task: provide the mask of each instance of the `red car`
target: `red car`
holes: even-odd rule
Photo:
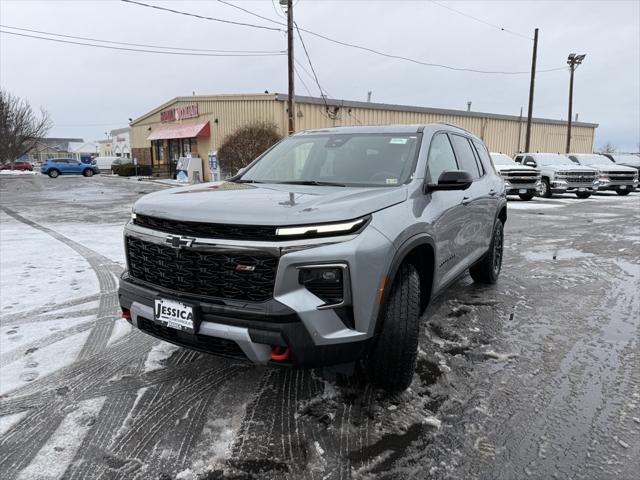
[[[0,164],[0,170],[21,170],[32,171],[33,167],[31,163],[26,161],[18,161],[11,163],[12,162]]]

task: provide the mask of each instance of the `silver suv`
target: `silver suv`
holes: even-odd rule
[[[554,153],[522,153],[515,156],[515,162],[524,165],[539,169],[541,173],[540,195],[548,199],[555,193],[575,193],[578,198],[586,198],[597,192],[599,184],[598,171],[593,168],[577,165],[566,156]]]
[[[412,380],[416,360],[420,316],[430,301],[469,269],[474,281],[494,284],[502,268],[503,226],[507,217],[504,183],[494,170],[485,144],[465,130],[444,124],[329,128],[301,132],[282,140],[249,165],[243,172],[230,180],[154,192],[137,201],[124,233],[128,269],[121,278],[119,296],[124,318],[146,333],[183,346],[249,361],[307,368],[361,362],[373,383],[392,392],[405,389]]]

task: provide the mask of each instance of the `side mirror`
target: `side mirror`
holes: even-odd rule
[[[427,191],[448,190],[466,190],[471,186],[473,179],[469,172],[461,170],[442,171],[437,184],[431,184],[427,185]]]

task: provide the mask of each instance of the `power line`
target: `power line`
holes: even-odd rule
[[[296,22],[294,22],[294,25],[306,56],[314,78],[315,82],[318,87],[320,91],[321,97],[323,99],[326,109],[328,109],[328,105],[324,96],[324,92],[322,87],[320,84],[319,80],[307,49]]]
[[[253,50],[221,50],[203,49],[176,47],[159,46],[157,45],[132,43],[98,39],[94,38],[69,35],[31,29],[16,27],[5,25],[0,25],[1,28],[8,28],[13,30],[24,31],[32,33],[36,33],[66,38],[70,38],[78,40],[83,40],[120,45],[140,47],[147,47],[157,49],[161,49],[183,51],[203,52],[216,53],[240,53],[261,54],[265,54],[269,53],[274,54],[278,53],[283,54],[287,52],[283,51]]]
[[[306,91],[310,97],[313,97],[313,95],[307,85],[304,81],[298,70],[299,69],[294,69],[294,71],[297,77],[304,87]]]
[[[5,34],[42,40],[68,44],[70,44],[123,51],[128,51],[144,53],[150,53],[168,55],[190,56],[211,57],[251,57],[274,56],[280,56],[284,54],[280,53],[255,53],[249,54],[227,53],[200,53],[164,51],[130,48],[120,47],[108,45],[100,45],[53,38],[49,38],[40,36],[8,31],[0,30],[0,33]]]
[[[281,28],[270,27],[266,26],[228,20],[196,14],[186,12],[158,6],[136,1],[132,0],[120,0],[123,2],[169,12],[181,15],[193,17],[222,23],[267,30],[283,32]]]
[[[533,39],[528,36],[505,28],[495,24],[491,23],[479,18],[445,5],[434,0],[430,0],[430,2],[440,7],[451,11],[463,16],[481,23],[504,32],[532,41]]]
[[[224,0],[217,0],[218,2],[233,8],[237,9],[257,18],[268,21],[281,26],[287,26],[281,22],[259,14],[239,6]]]
[[[303,28],[299,28],[300,31],[339,45],[361,50],[391,59],[401,60],[428,67],[439,68],[455,71],[485,74],[515,75],[526,74],[530,74],[530,71],[514,71],[492,70],[484,70],[471,68],[450,66],[450,65],[427,62],[400,55],[387,53],[368,47],[338,40],[319,33],[308,30]],[[276,31],[285,32],[280,28],[261,26],[228,21],[161,7],[131,0],[121,0],[121,1],[147,7],[202,19],[256,27]],[[564,70],[565,66],[556,68],[542,70],[538,70],[538,73],[543,73]],[[252,15],[257,16],[254,12],[232,5]],[[279,23],[271,19],[268,20],[272,22]],[[268,19],[267,16],[262,18]]]

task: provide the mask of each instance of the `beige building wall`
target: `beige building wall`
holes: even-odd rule
[[[462,127],[482,139],[490,150],[511,155],[524,150],[526,130],[526,118],[494,114],[358,102],[327,100],[328,110],[322,99],[307,97],[296,97],[296,130],[343,126],[392,124],[414,124],[440,122],[450,123]],[[160,112],[170,107],[198,103],[198,118],[178,121],[172,123],[194,123],[200,121],[210,121],[211,137],[200,137],[197,141],[198,155],[206,161],[208,150],[217,150],[224,139],[238,128],[254,121],[274,122],[284,136],[287,130],[287,104],[285,95],[273,94],[254,94],[250,95],[229,95],[178,97],[131,122],[131,143],[133,154],[146,163],[151,143],[146,140],[152,128],[161,125]],[[546,119],[534,119],[532,125],[531,151],[564,152],[567,127],[565,122]],[[588,153],[592,151],[596,124],[577,122],[572,126],[572,151],[578,153]]]

